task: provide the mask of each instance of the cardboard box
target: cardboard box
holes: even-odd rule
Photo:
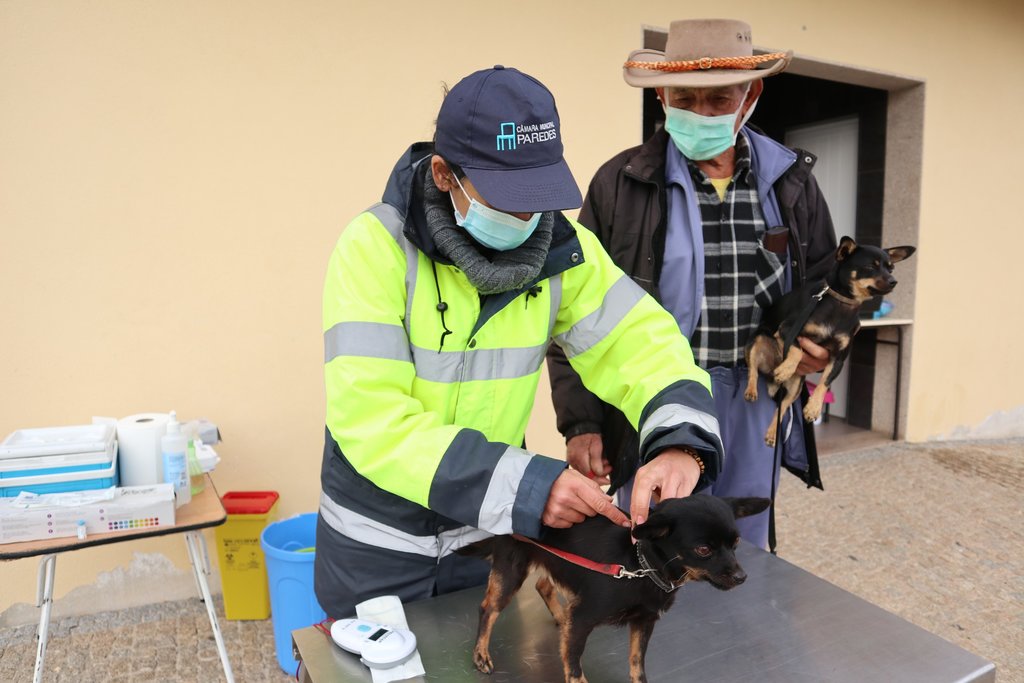
[[[104,490],[49,494],[35,494],[25,493],[13,498],[0,498],[0,543],[16,542],[76,536],[80,520],[84,521],[87,535],[94,534],[173,526],[175,522],[175,506],[173,485],[165,483],[156,485],[131,487],[113,487]]]

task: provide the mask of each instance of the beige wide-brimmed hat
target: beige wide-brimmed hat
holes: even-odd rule
[[[750,25],[741,21],[725,19],[674,20],[669,26],[665,52],[643,48],[632,52],[623,68],[625,82],[632,86],[645,88],[669,86],[699,88],[718,87],[745,83],[784,71],[792,56],[792,51],[758,55],[754,56]]]

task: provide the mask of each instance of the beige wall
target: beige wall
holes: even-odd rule
[[[92,416],[175,409],[183,416],[213,418],[225,434],[216,481],[221,490],[278,489],[284,514],[316,509],[324,408],[321,372],[320,293],[325,259],[345,222],[379,197],[389,168],[410,141],[429,137],[444,83],[496,62],[515,66],[544,80],[559,100],[567,157],[582,185],[611,153],[638,142],[640,95],[621,82],[620,63],[640,41],[640,25],[664,26],[694,9],[676,2],[517,3],[117,1],[5,0],[0,9],[0,437],[20,427],[84,423]],[[1015,381],[1022,372],[1011,359],[1023,330],[1015,275],[1024,237],[1012,198],[1020,194],[1017,168],[1024,146],[1019,125],[1024,96],[1016,85],[1024,63],[1024,13],[1017,2],[865,2],[842,5],[812,1],[766,3],[738,0],[728,11],[753,23],[756,44],[832,61],[904,74],[927,81],[917,303],[907,436],[915,441],[978,425],[997,413],[1024,409]],[[112,606],[111,577],[131,586],[159,574],[188,578],[181,538],[76,552],[57,567],[57,595],[84,586],[57,611]],[[0,564],[0,610],[33,597],[34,561]],[[561,450],[544,387],[529,435],[531,446],[558,455]],[[141,600],[188,594],[189,580],[165,581]]]

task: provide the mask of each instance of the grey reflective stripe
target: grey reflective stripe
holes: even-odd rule
[[[404,238],[403,234],[405,219],[398,209],[389,204],[381,202],[374,205],[366,211],[372,213],[384,226],[395,240],[399,241]]]
[[[324,333],[325,363],[329,362],[338,356],[353,356],[379,358],[408,362],[413,360],[405,330],[400,326],[381,323],[359,322],[342,322],[336,324]]]
[[[672,427],[685,423],[693,424],[716,436],[721,440],[719,422],[717,418],[707,413],[679,404],[669,404],[660,407],[654,411],[641,427],[640,436],[640,445],[644,444],[651,433],[660,428]]]
[[[465,526],[452,530],[443,532],[436,538],[439,546],[439,557],[444,557],[452,553],[461,548],[483,539],[491,537],[493,534],[486,531],[469,526]]]
[[[413,299],[418,273],[418,260],[419,250],[403,236],[402,241],[405,250],[406,260],[406,273],[405,277],[406,291],[406,306],[404,320],[404,325],[411,340],[410,328],[411,323]]]
[[[443,532],[436,536],[417,536],[406,533],[348,509],[335,502],[322,490],[319,511],[325,522],[335,531],[351,539],[365,544],[396,551],[438,558],[443,557],[462,547],[491,536],[488,532],[468,526],[461,527]]]
[[[544,357],[547,344],[532,347],[518,348],[484,349],[461,351],[440,352],[415,346],[412,347],[417,376],[425,380],[442,383],[452,383],[468,381],[481,381],[499,379],[513,379],[531,375],[539,370]]]
[[[411,311],[418,270],[418,261],[419,249],[404,236],[405,217],[392,205],[384,203],[379,203],[368,209],[383,225],[404,251],[406,258],[406,274],[405,278],[406,290],[406,308],[404,322],[407,334],[410,328]]]
[[[551,309],[549,323],[549,337],[553,336],[553,331],[557,320],[557,316],[560,309],[562,294],[562,282],[561,275],[548,279],[549,287],[549,294],[551,302]]]
[[[598,309],[577,322],[573,327],[557,337],[556,340],[569,358],[582,354],[597,344],[613,331],[621,321],[646,294],[629,276],[624,275],[608,289],[601,305]]]
[[[496,535],[512,533],[512,509],[516,500],[519,484],[522,480],[526,469],[532,458],[532,454],[522,449],[510,446],[497,462],[492,473],[488,487],[481,504],[477,526]]]

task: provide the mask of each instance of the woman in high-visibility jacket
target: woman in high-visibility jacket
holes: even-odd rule
[[[447,94],[438,117],[435,142],[412,145],[393,170],[382,201],[357,217],[343,232],[328,264],[323,303],[327,420],[315,562],[315,590],[321,606],[334,618],[352,616],[357,602],[385,593],[415,600],[485,582],[488,569],[483,561],[454,554],[456,549],[491,534],[517,533],[538,537],[543,526],[566,527],[599,513],[626,527],[631,523],[594,482],[557,460],[525,450],[524,437],[548,343],[558,343],[590,390],[622,411],[639,431],[642,466],[637,473],[630,516],[641,524],[653,496],[680,497],[710,482],[721,468],[722,449],[707,374],[697,367],[674,319],[615,265],[593,235],[559,212],[580,205],[581,195],[564,160],[557,110],[549,90],[518,70],[498,66],[467,76]]]

